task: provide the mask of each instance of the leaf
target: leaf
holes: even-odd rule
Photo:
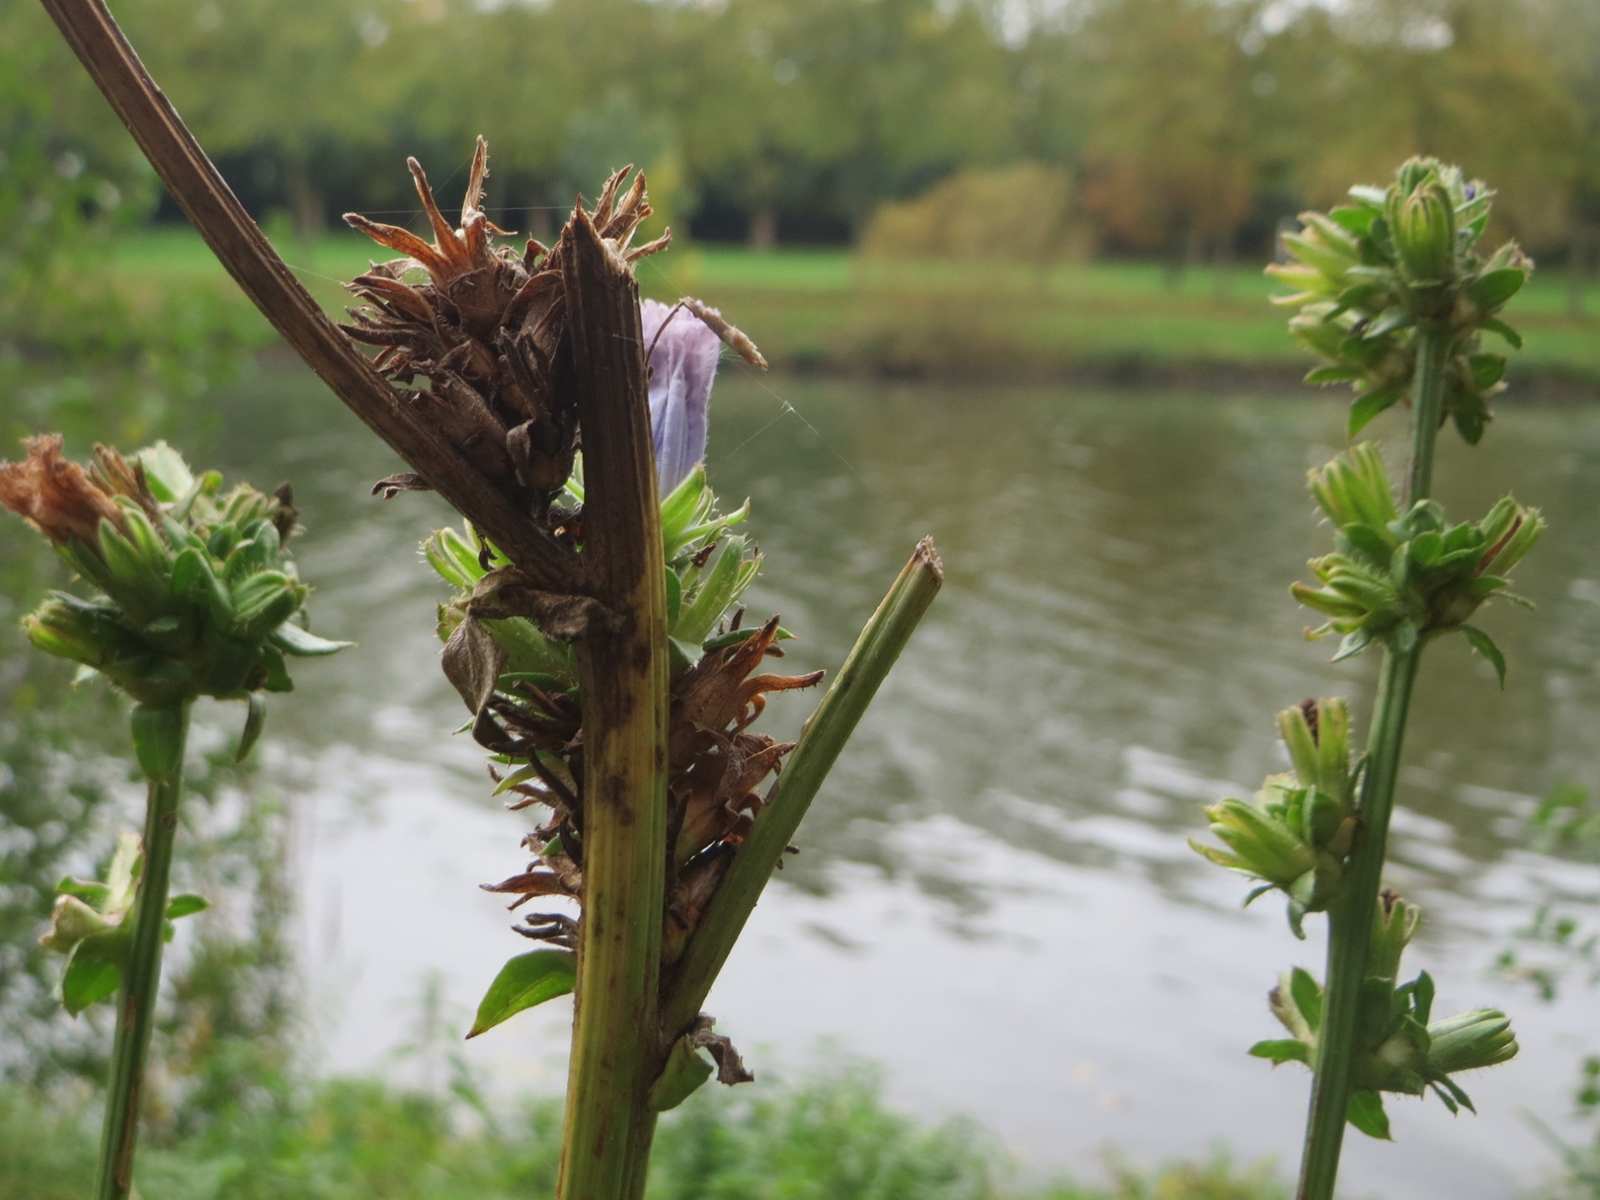
[[[1472,354],[1468,360],[1474,386],[1480,391],[1484,391],[1494,386],[1504,377],[1507,367],[1507,360],[1504,355],[1489,353]]]
[[[1295,1039],[1277,1039],[1258,1042],[1249,1049],[1248,1053],[1253,1056],[1270,1059],[1275,1066],[1291,1061],[1297,1061],[1310,1066],[1310,1049],[1305,1043]]]
[[[1312,369],[1304,378],[1303,382],[1310,384],[1323,384],[1349,381],[1359,379],[1364,373],[1360,367],[1349,365],[1330,365]]]
[[[1308,1026],[1314,1033],[1320,1028],[1323,1000],[1321,987],[1311,975],[1302,968],[1297,967],[1291,973],[1290,990],[1294,1003],[1306,1020]]]
[[[478,1036],[521,1011],[572,991],[575,984],[575,954],[564,950],[539,950],[515,957],[507,962],[490,986],[479,1006],[468,1039]]]
[[[1462,624],[1461,631],[1475,650],[1492,664],[1496,671],[1500,686],[1504,689],[1506,670],[1506,663],[1503,655],[1491,637],[1487,633],[1476,627]]]
[[[235,757],[235,762],[243,762],[257,743],[263,731],[266,712],[265,696],[261,692],[253,691],[248,694],[248,709]]]
[[[174,920],[201,912],[209,908],[209,902],[199,895],[186,893],[174,896],[169,900],[165,916],[169,920]]]
[[[82,900],[98,911],[103,912],[106,903],[110,896],[110,889],[106,884],[95,881],[83,881],[70,877],[64,877],[58,883],[55,890],[57,895],[70,895]]]
[[[1499,270],[1489,271],[1466,287],[1467,296],[1482,309],[1494,309],[1500,307],[1520,290],[1526,281],[1526,274],[1518,268],[1504,268]]]
[[[1494,332],[1515,349],[1521,350],[1524,344],[1521,335],[1506,323],[1496,318],[1491,318],[1480,322],[1482,328],[1487,331]]]
[[[1373,1091],[1358,1091],[1351,1094],[1347,1112],[1349,1123],[1366,1135],[1381,1140],[1392,1140],[1380,1093]]]
[[[1436,1092],[1454,1115],[1457,1111],[1457,1104],[1476,1114],[1477,1111],[1468,1094],[1447,1076],[1441,1075],[1430,1081]]]
[[[1393,308],[1386,311],[1361,331],[1360,336],[1363,340],[1372,341],[1385,335],[1416,324],[1416,316],[1399,308]]]
[[[288,655],[300,657],[313,657],[330,655],[342,649],[355,645],[354,642],[329,640],[317,636],[291,622],[285,622],[270,635],[271,642]]]
[[[648,1095],[648,1105],[654,1112],[665,1112],[677,1107],[710,1078],[714,1070],[713,1064],[699,1052],[690,1035],[684,1035],[674,1043],[662,1073],[651,1086]]]
[[[1358,655],[1372,643],[1373,639],[1371,632],[1365,627],[1354,631],[1343,638],[1337,651],[1330,661],[1336,662]]]
[[[1425,1027],[1430,1019],[1432,1006],[1435,998],[1435,984],[1428,972],[1422,971],[1412,985],[1413,1009],[1415,1019]]]
[[[1401,399],[1404,390],[1398,385],[1391,384],[1369,390],[1358,396],[1352,404],[1347,425],[1347,435],[1353,439],[1373,419]]]
[[[71,1015],[76,1016],[91,1005],[114,995],[121,985],[121,962],[125,953],[127,936],[122,930],[112,930],[84,939],[75,949],[63,975],[61,989],[63,1005]]]

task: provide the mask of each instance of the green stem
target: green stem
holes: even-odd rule
[[[1297,1200],[1332,1200],[1351,1094],[1350,1077],[1357,1046],[1362,986],[1366,975],[1409,705],[1425,640],[1418,636],[1402,647],[1392,645],[1385,650],[1370,733],[1360,797],[1360,828],[1351,854],[1343,893],[1329,910],[1329,939],[1324,1007]],[[1418,357],[1413,389],[1414,428],[1412,465],[1402,511],[1429,495],[1452,333],[1440,323],[1427,323],[1418,329]]]
[[[930,538],[922,541],[863,630],[824,699],[807,724],[774,789],[738,851],[663,993],[660,1030],[669,1046],[698,1015],[702,1004],[812,801],[848,739],[942,584],[942,568]]]
[[[1419,326],[1417,336],[1417,359],[1412,395],[1414,421],[1413,432],[1413,452],[1405,507],[1431,495],[1437,433],[1441,424],[1446,371],[1453,340],[1453,332],[1443,323],[1430,322]]]
[[[132,725],[137,759],[147,778],[148,796],[137,897],[131,916],[132,936],[123,972],[95,1200],[125,1200],[131,1193],[141,1098],[159,988],[165,935],[167,900],[190,706],[186,703],[159,707],[140,705],[134,710]]]

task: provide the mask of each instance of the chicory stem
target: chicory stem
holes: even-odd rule
[[[1362,989],[1366,975],[1409,705],[1425,641],[1418,630],[1410,639],[1386,647],[1368,741],[1366,765],[1359,800],[1360,825],[1351,854],[1343,893],[1330,907],[1325,999],[1297,1200],[1332,1200],[1351,1095],[1351,1072],[1357,1044]],[[1446,367],[1453,334],[1443,323],[1428,322],[1418,328],[1417,363],[1412,395],[1415,426],[1409,486],[1400,511],[1429,496],[1432,483],[1435,447],[1441,420]]]
[[[132,931],[119,999],[95,1200],[126,1200],[130,1197],[143,1087],[159,988],[166,927],[166,910],[182,780],[182,767],[189,722],[190,702],[162,706],[138,705],[131,719],[136,756],[147,781],[147,804],[137,896],[131,917]]]

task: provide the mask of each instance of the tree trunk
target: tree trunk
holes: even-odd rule
[[[1592,236],[1592,228],[1586,223],[1580,220],[1574,222],[1569,243],[1569,256],[1566,275],[1567,279],[1566,310],[1568,316],[1579,317],[1583,312],[1584,293],[1587,278]]]
[[[1213,299],[1220,303],[1231,300],[1234,266],[1235,230],[1230,227],[1219,232],[1214,239],[1212,256],[1213,274]]]
[[[749,226],[748,245],[753,252],[770,252],[777,247],[777,213],[771,205],[762,205],[752,213]]]
[[[285,192],[296,235],[302,241],[310,242],[325,231],[325,201],[312,179],[308,159],[304,151],[294,150],[285,153]]]

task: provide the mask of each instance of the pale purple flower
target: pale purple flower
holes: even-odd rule
[[[641,305],[642,330],[650,368],[649,399],[655,459],[661,494],[665,496],[681,483],[705,457],[709,400],[721,347],[719,336],[692,312],[647,299]]]

